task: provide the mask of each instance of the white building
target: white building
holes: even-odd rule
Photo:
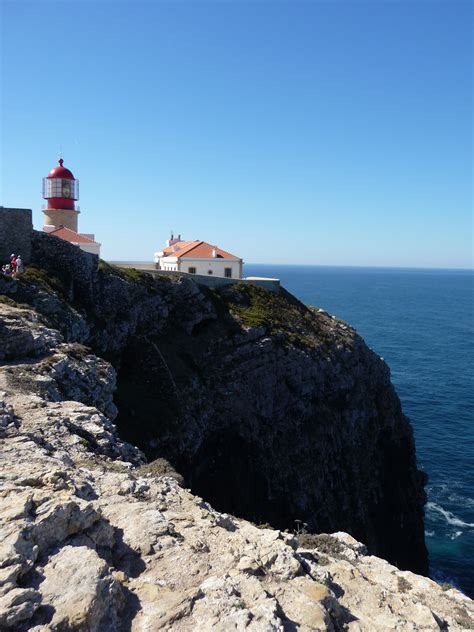
[[[236,256],[204,241],[196,240],[187,241],[181,240],[181,236],[175,238],[171,234],[171,239],[167,241],[166,247],[161,251],[155,253],[154,259],[158,269],[201,275],[212,275],[221,277],[241,279],[243,272],[243,260]]]
[[[53,226],[45,226],[43,230],[54,236],[58,237],[73,244],[73,245],[78,246],[81,250],[100,256],[100,250],[101,244],[94,240],[94,235],[92,234],[79,233],[71,229],[61,226],[57,228]]]

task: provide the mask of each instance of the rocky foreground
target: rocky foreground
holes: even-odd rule
[[[257,632],[310,631],[465,630],[474,628],[473,602],[456,590],[443,588],[429,579],[395,567],[380,558],[368,555],[364,546],[345,533],[311,536],[299,535],[263,528],[214,510],[209,504],[180,486],[180,478],[161,462],[145,465],[142,453],[118,438],[113,424],[96,408],[74,401],[51,402],[38,395],[13,392],[8,373],[9,365],[0,368],[1,483],[0,630],[151,631],[250,631]],[[56,371],[61,372],[61,358],[56,360]]]
[[[211,291],[186,278],[153,277],[135,270],[119,270],[48,234],[32,232],[32,263],[18,280],[0,280],[0,294],[11,311],[5,314],[0,332],[0,352],[10,365],[7,373],[11,389],[41,394],[48,401],[75,400],[97,408],[116,422],[119,436],[142,450],[149,461],[164,457],[184,478],[187,486],[218,510],[282,530],[294,530],[296,520],[306,524],[310,533],[346,532],[366,544],[368,551],[405,570],[427,575],[428,560],[424,537],[425,476],[417,467],[413,433],[390,379],[390,369],[350,326],[321,310],[305,306],[284,290],[276,295],[243,284]]]
[[[347,324],[318,309],[306,307],[288,293],[270,294],[243,284],[211,292],[182,277],[176,280],[113,268],[60,239],[32,231],[32,265],[16,280],[0,278],[0,630],[71,631],[300,631],[473,630],[473,602],[450,586],[442,587],[423,576],[428,570],[423,521],[425,476],[417,468],[413,431],[392,385],[388,367]]]

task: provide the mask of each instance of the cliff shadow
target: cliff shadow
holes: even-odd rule
[[[278,498],[272,498],[270,483],[262,472],[258,448],[240,436],[231,428],[224,428],[205,437],[199,449],[187,464],[182,464],[183,473],[193,492],[202,497],[217,510],[250,520],[257,524],[268,523],[277,528],[287,527],[293,519],[289,514],[287,504]]]
[[[137,446],[145,452],[148,460],[153,460],[160,456],[170,457],[169,452],[175,450],[179,435],[180,408],[176,385],[156,343],[145,337],[140,337],[132,340],[123,352],[117,377],[117,389],[114,400],[118,408],[116,422],[121,438]]]

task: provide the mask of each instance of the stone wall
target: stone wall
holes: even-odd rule
[[[266,278],[240,278],[242,279],[221,277],[212,275],[200,275],[183,272],[160,270],[143,270],[155,274],[164,275],[176,278],[181,276],[185,276],[200,285],[204,285],[208,287],[220,287],[228,285],[242,284],[251,284],[273,292],[278,292],[280,288],[280,283],[279,279]]]
[[[69,242],[44,232],[32,230],[32,253],[31,262],[37,265],[62,281],[64,286],[68,288],[70,296],[74,296],[87,303],[90,299],[90,295],[94,287],[94,280],[99,258],[95,255],[84,251]]]
[[[0,205],[0,262],[2,265],[10,261],[10,255],[13,253],[21,255],[24,262],[29,263],[31,256],[31,236],[33,227],[32,222],[32,213],[31,209],[8,208]]]
[[[239,278],[228,278],[219,276],[194,274],[180,271],[160,270],[154,268],[152,264],[119,263],[115,262],[118,267],[129,268],[134,268],[154,275],[163,276],[167,276],[173,278],[186,277],[192,280],[197,284],[215,288],[228,285],[243,284],[248,284],[257,286],[272,292],[279,292],[280,288],[280,279],[255,277]]]

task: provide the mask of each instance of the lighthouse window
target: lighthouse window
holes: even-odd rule
[[[232,278],[232,268],[224,268],[225,276],[227,278]]]
[[[47,197],[74,197],[74,182],[70,180],[66,179],[52,178],[47,180],[46,192]]]

